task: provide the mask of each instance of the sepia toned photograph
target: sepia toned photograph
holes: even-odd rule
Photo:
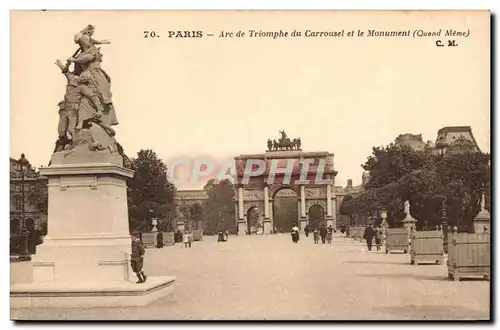
[[[491,12],[486,10],[410,11],[273,10],[269,11],[11,10],[10,15],[10,319],[16,321],[52,320],[263,321],[491,321],[491,314],[491,91]]]

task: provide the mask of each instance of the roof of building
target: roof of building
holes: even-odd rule
[[[446,126],[448,127],[444,127],[439,130],[438,131],[438,135],[441,134],[445,133],[460,132],[470,132],[472,131],[471,126]]]

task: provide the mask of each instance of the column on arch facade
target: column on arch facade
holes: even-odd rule
[[[327,184],[326,189],[327,187],[327,217],[330,218],[332,217],[332,188],[330,184]]]
[[[270,208],[269,193],[269,189],[267,185],[265,185],[264,188],[264,215],[265,219],[269,219],[270,217],[270,211],[269,213]]]
[[[244,209],[243,192],[243,188],[244,187],[240,186],[238,188],[238,209],[239,219],[243,220],[244,218]]]
[[[300,189],[300,214],[301,218],[305,218],[306,216],[305,190],[305,186],[301,184]]]

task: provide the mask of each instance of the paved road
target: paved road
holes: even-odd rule
[[[217,243],[215,237],[206,237],[204,242],[196,242],[190,250],[178,245],[158,250],[147,250],[145,268],[149,275],[173,275],[177,277],[176,288],[173,294],[147,307],[135,308],[105,308],[82,310],[12,310],[11,317],[17,319],[76,319],[80,320],[125,319],[152,319],[156,320],[177,319],[299,319],[311,320],[322,319],[336,320],[489,319],[489,281],[478,280],[454,282],[447,279],[447,265],[410,265],[408,254],[390,254],[374,251],[368,252],[363,244],[343,237],[335,237],[332,245],[316,245],[302,235],[299,244],[293,244],[288,234],[269,236],[231,236],[228,243]],[[29,263],[14,263],[11,268],[12,282],[29,281]]]

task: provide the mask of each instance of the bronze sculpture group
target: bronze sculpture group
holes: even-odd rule
[[[111,86],[111,79],[101,67],[102,53],[96,45],[111,43],[105,40],[100,41],[93,38],[95,30],[94,25],[88,25],[74,36],[74,42],[79,46],[76,52],[66,60],[65,64],[58,59],[55,63],[67,79],[65,98],[58,103],[59,113],[58,138],[56,142],[55,152],[63,152],[69,153],[81,147],[93,150],[109,150],[113,152],[118,152],[117,143],[114,139],[115,132],[112,127],[118,123],[112,99]]]
[[[289,150],[301,150],[301,139],[299,138],[289,139],[291,138],[287,137],[286,133],[284,130],[279,132],[281,136],[279,140],[278,141],[269,139],[267,143],[268,151]]]

